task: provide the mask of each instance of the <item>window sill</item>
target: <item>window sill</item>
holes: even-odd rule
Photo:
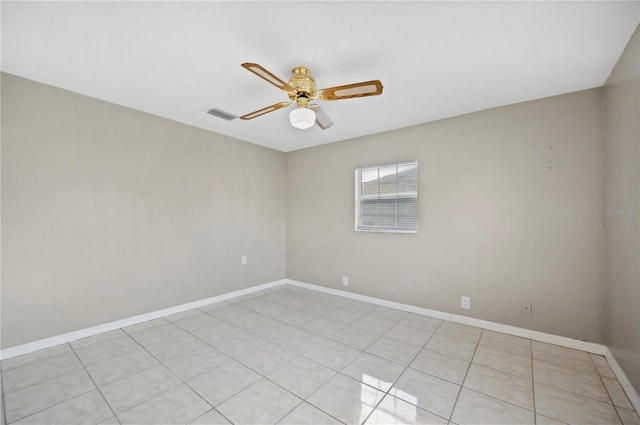
[[[413,230],[391,229],[366,229],[356,228],[355,231],[358,232],[379,233],[389,233],[410,234],[417,234],[418,232],[417,230]]]

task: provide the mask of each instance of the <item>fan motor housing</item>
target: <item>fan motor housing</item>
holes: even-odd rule
[[[317,97],[315,81],[309,74],[309,69],[305,67],[297,67],[292,70],[293,76],[289,79],[288,83],[295,91],[288,93],[290,99],[295,101],[307,103],[308,101]]]

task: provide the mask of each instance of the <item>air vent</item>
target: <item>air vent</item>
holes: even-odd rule
[[[237,116],[230,113],[217,108],[213,108],[206,112],[211,115],[225,120],[230,121],[237,118]]]

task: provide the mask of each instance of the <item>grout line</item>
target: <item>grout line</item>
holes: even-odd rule
[[[77,354],[75,350],[71,345],[72,344],[68,344],[71,350],[78,361],[87,375],[91,380],[96,389],[97,390],[107,406],[115,418],[120,422],[115,412],[101,390],[96,383],[84,364],[80,358]],[[105,420],[108,419],[107,417]]]
[[[530,348],[531,370],[532,393],[533,404],[534,414],[534,424],[538,425],[537,424],[537,416],[536,405],[535,384],[535,379],[533,365],[534,365],[533,350],[533,346],[531,342],[532,341],[529,342]]]
[[[85,395],[94,390],[94,388],[85,392],[76,395],[70,398],[57,403],[51,405],[10,422],[9,423],[5,414],[4,420],[7,425],[12,424],[16,422],[32,416],[47,410],[54,407],[58,406],[81,396]],[[72,370],[56,376],[37,383],[32,384],[28,386],[14,391],[10,394],[41,384],[48,381],[56,379],[67,374],[75,372],[82,368],[78,368],[73,370]],[[3,400],[3,407],[6,408],[5,400]],[[3,391],[3,399],[5,395]],[[107,406],[110,407],[107,402]]]
[[[457,406],[458,401],[463,388],[465,389],[464,384],[466,380],[474,358],[478,347],[480,345],[479,342],[482,336],[484,329],[483,329],[474,349],[474,352],[469,361],[465,375],[460,385],[460,388],[457,395],[455,400],[450,414],[447,420],[451,422],[454,413]]]
[[[167,370],[181,382],[181,384],[177,385],[143,400],[141,402],[129,407],[121,412],[120,414],[124,413],[136,407],[170,391],[176,388],[181,385],[186,383],[154,355],[150,352],[137,340],[130,334],[123,329],[125,328],[120,328],[124,333],[126,335],[137,344],[140,348],[146,352],[162,366]],[[141,373],[158,365],[154,365],[152,366],[136,372],[133,375]],[[107,384],[108,385],[128,379],[131,375],[126,377]],[[189,388],[193,391],[200,397],[202,398],[199,393],[198,393],[190,387]],[[206,403],[213,408],[209,402],[203,398]],[[164,318],[159,318],[164,320],[168,323],[172,323]],[[152,328],[156,326],[152,326]]]
[[[362,423],[366,422],[369,418],[382,402],[388,395],[392,397],[397,398],[397,397],[390,395],[390,391],[394,388],[397,383],[402,377],[410,367],[413,362],[422,351],[426,345],[431,339],[442,325],[443,320],[439,325],[420,348],[419,350],[408,363],[404,369],[398,376],[391,385],[381,398],[379,402],[375,405],[371,412],[370,412]],[[436,415],[435,413],[425,409],[423,409],[434,415],[440,417],[440,415]],[[385,335],[386,333],[379,338],[376,342]],[[422,408],[416,405],[416,408]],[[405,402],[405,400],[399,399]],[[408,402],[406,403],[413,404]],[[420,372],[423,373],[425,372]],[[442,378],[437,378],[440,379]],[[447,418],[442,418],[445,419]]]
[[[617,407],[610,392],[608,388],[604,383],[604,380],[591,356],[589,356],[597,371],[598,376],[600,379],[600,381],[603,386],[604,387],[607,394],[608,395],[614,410],[621,424],[624,424],[623,419],[618,411]],[[617,383],[617,378],[616,381]],[[624,393],[624,388],[623,391]],[[626,392],[625,395],[626,397]]]
[[[409,313],[398,319],[394,315],[392,318],[384,317],[383,320],[389,322],[393,322],[393,324],[390,328],[386,330],[371,343],[364,348],[355,347],[332,338],[331,336],[325,336],[301,326],[307,326],[308,324],[320,319],[332,320],[328,317],[336,311],[341,310],[349,311],[348,308],[348,304],[340,305],[340,306],[328,313],[321,315],[314,314],[317,318],[303,324],[298,325],[280,320],[279,321],[278,317],[288,313],[274,317],[259,312],[242,306],[236,306],[239,308],[247,310],[245,313],[225,319],[216,316],[210,312],[201,310],[203,314],[208,314],[213,317],[222,322],[231,325],[241,330],[233,334],[228,335],[213,342],[222,341],[220,340],[229,339],[241,332],[245,332],[254,336],[268,343],[273,344],[283,349],[296,355],[295,359],[302,357],[329,369],[334,372],[331,377],[312,392],[307,397],[303,398],[295,394],[269,379],[267,375],[268,375],[286,366],[286,364],[279,367],[269,372],[265,375],[255,370],[236,359],[235,356],[231,356],[219,349],[214,345],[200,338],[192,333],[191,332],[201,328],[194,329],[190,331],[183,328],[170,321],[163,317],[165,323],[169,323],[178,329],[195,338],[202,342],[207,346],[223,354],[230,359],[213,368],[197,376],[201,376],[226,364],[232,360],[248,368],[261,377],[276,385],[289,393],[293,394],[296,398],[301,399],[301,402],[285,414],[279,421],[280,421],[303,403],[307,403],[332,417],[334,417],[308,401],[307,400],[328,382],[338,374],[362,384],[370,386],[340,372],[343,370],[364,352],[389,362],[389,360],[375,354],[367,352],[367,349],[383,338],[403,320],[407,317]],[[255,328],[260,324],[247,327],[240,326],[228,321],[245,314],[249,314],[251,312],[260,315],[270,320],[276,321],[279,325],[290,326],[294,328],[305,332],[315,336],[320,337],[334,343],[344,345],[359,352],[345,364],[339,367],[338,370],[334,369],[307,357],[306,356],[279,344],[273,339],[264,338],[257,334]],[[419,346],[401,341],[391,337],[386,337],[398,342],[411,345],[419,348],[417,352],[404,368],[403,370],[385,392],[378,388],[372,387],[377,391],[383,392],[383,394],[379,401],[373,407],[365,419],[365,421],[369,419],[373,413],[378,407],[384,398],[388,395],[393,397],[390,393],[398,381],[411,366],[412,363],[416,358],[426,347],[431,338],[435,335],[445,322],[443,319],[434,319],[437,320],[442,320],[438,327],[434,330],[426,341],[422,346]],[[196,391],[188,385],[187,381],[183,380],[178,376],[161,361],[151,353],[139,342],[130,334],[122,328],[119,328],[122,332],[130,338],[161,365],[172,373],[181,383],[186,385],[209,405],[213,408],[202,415],[214,410],[224,417],[224,415],[213,406]],[[297,310],[297,308],[290,305],[280,303],[276,301],[262,298],[261,297],[275,293],[281,290],[285,290],[289,289],[286,284],[285,286],[274,288],[267,292],[259,295],[246,294],[241,297],[248,297],[239,302],[251,299],[255,297],[263,299],[266,302],[285,307],[291,311],[300,311],[304,313],[302,310]],[[474,352],[470,360],[463,380],[461,384],[453,383],[460,386],[460,388],[448,419],[450,420],[455,410],[461,392],[468,375],[473,359],[480,344],[480,337],[475,344]],[[365,318],[375,318],[375,315],[379,308],[373,308],[371,309],[367,309],[365,313],[361,310],[357,310],[359,316],[356,320],[346,324],[342,322],[335,322],[345,326],[343,326],[340,332],[345,329],[353,326],[353,324]],[[84,364],[80,359],[72,346],[71,349],[72,351],[94,384],[95,388],[98,390],[117,420],[117,416],[107,401],[99,387],[95,383],[92,376],[88,372]],[[141,402],[129,408],[125,411],[129,410],[154,398],[174,389],[174,387]],[[218,404],[219,405],[258,382],[256,381],[230,396]],[[199,347],[194,349],[166,361],[169,361],[189,354],[205,347]],[[522,407],[498,398],[482,393],[487,396],[518,407],[522,408]],[[291,289],[298,294],[309,295],[310,297],[314,297],[314,295],[307,294],[306,290],[301,290],[299,291]],[[530,355],[532,366],[532,385],[535,381],[533,375],[533,349]],[[364,333],[370,333],[371,331],[354,327]],[[174,337],[154,344],[171,341],[177,337]],[[518,355],[520,354],[499,350],[510,355]],[[260,349],[258,346],[250,349],[249,352]],[[413,328],[422,329],[420,327],[404,324],[407,326]],[[535,416],[535,391],[533,395],[534,401],[534,418]],[[293,304],[296,300],[287,300],[288,304]],[[437,376],[435,377],[444,381],[451,382]],[[456,358],[444,353],[439,353],[449,357]],[[235,307],[237,303],[228,302]],[[331,299],[326,297],[326,301],[334,301]],[[598,375],[602,382],[602,378],[598,371]],[[189,381],[196,378],[197,377],[189,378]],[[614,408],[613,401],[609,395],[611,401]],[[6,408],[5,403],[3,403],[3,408]],[[438,333],[441,335],[447,336],[449,335]],[[528,339],[531,345],[531,340],[527,338],[523,339]],[[114,360],[113,358],[104,361]],[[324,301],[325,301],[324,297],[320,297]],[[339,296],[330,296],[334,298]],[[335,305],[331,305],[330,307],[335,307]],[[390,307],[381,307],[385,309]],[[202,329],[207,328],[204,325]],[[468,341],[465,338],[461,340]],[[586,370],[582,372],[589,373]],[[5,394],[3,390],[3,399]],[[435,414],[433,412],[429,411],[431,414]],[[434,376],[430,374],[426,373],[427,375]],[[455,339],[460,340],[460,338],[456,338]],[[221,302],[227,302],[226,300]],[[484,333],[484,329],[481,328]],[[424,373],[426,372],[418,371]],[[51,408],[52,406],[46,408]]]
[[[214,407],[214,408],[211,409],[214,410],[221,416],[231,424],[233,425],[233,422],[228,418],[221,412]],[[196,391],[194,390],[193,390],[194,392]],[[222,404],[221,402],[220,404]]]

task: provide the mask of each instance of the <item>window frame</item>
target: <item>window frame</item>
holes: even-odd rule
[[[358,232],[388,233],[409,234],[418,234],[418,216],[419,218],[418,209],[418,160],[411,160],[409,161],[404,161],[377,165],[357,167],[355,171],[355,223],[354,230]],[[416,229],[403,229],[384,227],[360,227],[361,198],[362,176],[362,171],[366,169],[370,169],[406,165],[408,164],[415,164],[416,168]],[[398,197],[393,197],[392,199],[398,199]]]

